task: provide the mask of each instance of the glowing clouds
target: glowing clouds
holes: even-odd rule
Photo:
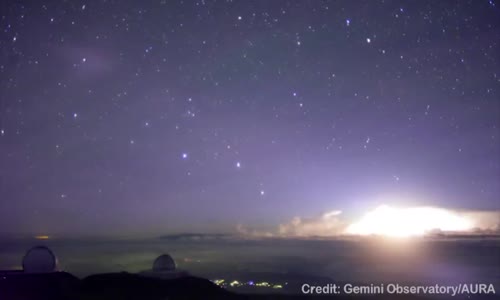
[[[358,221],[353,223],[346,228],[346,234],[361,235],[379,235],[396,237],[419,236],[433,231],[452,232],[465,232],[470,231],[474,228],[474,224],[472,220],[455,212],[440,208],[426,207],[400,208],[396,208],[385,205],[383,205],[367,213]]]
[[[313,236],[324,237],[331,237],[340,235],[345,227],[345,223],[340,219],[341,211],[336,211],[338,210],[325,213],[318,218],[305,218],[295,217],[289,222],[284,224],[280,224],[278,231],[278,236],[287,237],[309,237]]]
[[[434,236],[439,233],[451,236],[455,234],[464,235],[462,234],[473,235],[481,234],[492,235],[500,235],[500,211],[457,211],[444,208],[432,207],[394,207],[387,205],[382,205],[365,213],[359,220],[347,218],[340,210],[334,210],[315,217],[307,218],[297,216],[291,220],[281,224],[274,230],[267,231],[249,230],[241,225],[237,228],[239,233],[245,236],[256,237],[307,238],[332,238],[339,237],[372,236],[397,237]]]

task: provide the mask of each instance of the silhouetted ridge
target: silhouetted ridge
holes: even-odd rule
[[[68,299],[77,299],[77,293],[79,289],[80,280],[71,274],[64,272],[42,273],[25,273],[21,271],[19,272],[0,272],[0,299],[16,300],[27,299],[45,299],[49,300]]]
[[[233,299],[237,296],[219,287],[208,280],[191,276],[167,280],[143,277],[139,275],[122,272],[123,273],[115,273],[92,275],[86,278],[82,282],[82,295],[90,299],[189,299]]]

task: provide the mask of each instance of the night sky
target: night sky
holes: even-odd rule
[[[202,1],[3,1],[1,5],[0,108],[0,232],[39,234],[109,234],[184,232],[232,232],[238,223],[254,226],[273,226],[297,216],[311,216],[338,209],[354,216],[383,201],[404,205],[429,205],[457,209],[500,210],[500,100],[500,4],[495,1]]]

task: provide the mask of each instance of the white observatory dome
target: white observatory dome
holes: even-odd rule
[[[163,254],[156,258],[153,264],[153,272],[159,272],[172,271],[176,270],[176,266],[175,262],[170,255],[166,254]]]
[[[57,259],[53,252],[48,248],[44,246],[37,246],[30,249],[25,255],[22,263],[24,272],[31,273],[46,273],[55,272],[57,269]]]

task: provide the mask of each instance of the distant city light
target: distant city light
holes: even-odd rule
[[[231,287],[238,286],[240,285],[239,281],[235,280],[231,282],[230,285]]]
[[[282,289],[284,285],[286,285],[289,283],[272,283],[264,281],[262,282],[256,282],[252,280],[250,280],[247,282],[241,282],[237,280],[227,281],[224,279],[215,279],[210,281],[221,287],[233,287],[231,288],[247,286],[258,287],[260,287],[278,289]]]
[[[270,284],[267,282],[259,282],[255,284],[257,285],[255,286],[264,287],[270,287]]]

